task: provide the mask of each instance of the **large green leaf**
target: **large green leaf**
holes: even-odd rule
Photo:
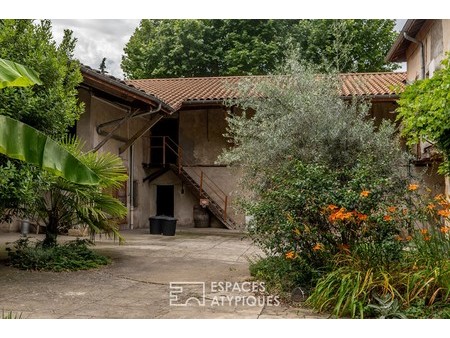
[[[1,59],[0,57],[0,89],[6,87],[23,87],[32,85],[37,84],[43,84],[39,79],[38,74],[33,70],[27,67],[9,60]]]
[[[99,178],[92,170],[81,162],[69,152],[56,142],[41,132],[21,122],[8,117],[0,115],[0,153],[4,154],[8,157],[24,161],[38,166],[50,172],[67,180],[78,184],[91,185],[98,184]]]

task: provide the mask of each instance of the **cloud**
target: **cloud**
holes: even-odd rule
[[[123,49],[136,28],[139,24],[140,20],[127,19],[127,20],[104,19],[100,20],[88,19],[71,19],[69,20],[52,20],[53,33],[56,42],[60,43],[62,39],[64,29],[70,29],[77,40],[75,51],[75,57],[84,64],[93,68],[98,69],[103,57],[107,58],[106,63],[109,74],[123,79],[123,73],[120,67],[121,60],[123,53]]]

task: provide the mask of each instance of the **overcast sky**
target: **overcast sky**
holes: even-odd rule
[[[103,58],[106,57],[106,70],[112,75],[116,77],[123,78],[123,73],[121,70],[120,65],[124,47],[139,24],[140,20],[134,19],[123,20],[105,19],[101,20],[89,19],[71,19],[69,20],[52,20],[53,32],[56,42],[59,44],[63,36],[64,29],[70,29],[78,40],[76,45],[75,56],[84,64],[93,68],[98,69]]]

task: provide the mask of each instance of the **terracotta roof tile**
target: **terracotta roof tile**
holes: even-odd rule
[[[231,76],[229,77],[178,78],[128,80],[127,83],[143,90],[148,94],[150,94],[164,101],[176,111],[185,103],[197,101],[221,101],[238,97],[239,93],[236,85],[243,80],[259,81],[270,78],[269,76]],[[342,81],[341,95],[345,97],[358,96],[387,96],[396,97],[396,88],[403,89],[406,79],[406,73],[401,72],[395,73],[383,73],[355,73],[341,74],[340,77]]]

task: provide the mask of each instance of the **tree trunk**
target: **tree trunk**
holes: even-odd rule
[[[53,210],[52,210],[50,211],[49,212],[49,221],[46,228],[46,236],[43,242],[43,246],[45,247],[49,247],[56,246],[56,242],[58,226],[58,217],[55,215]]]

